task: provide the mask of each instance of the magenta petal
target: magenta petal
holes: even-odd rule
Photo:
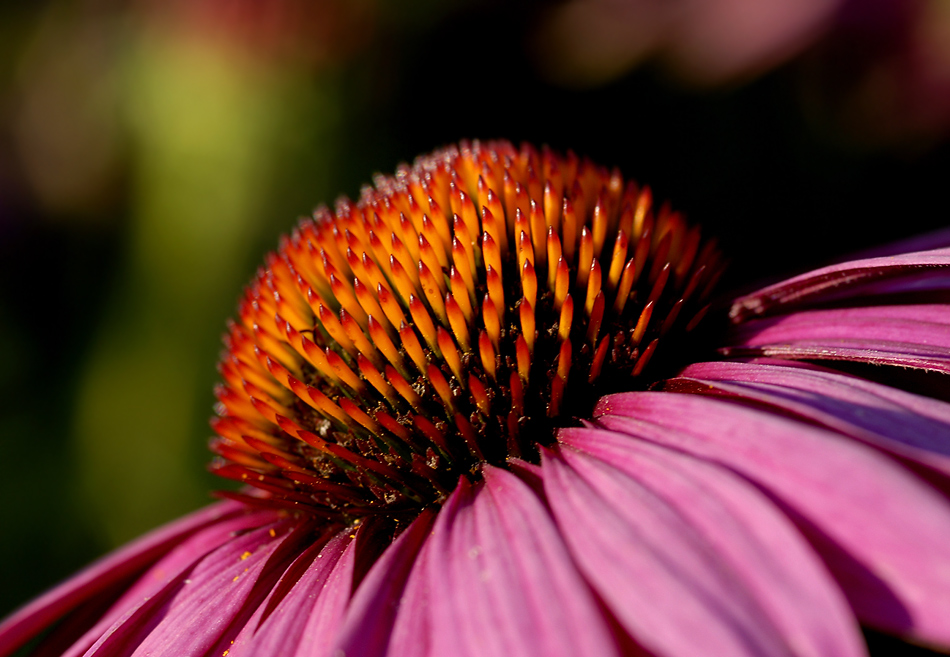
[[[352,531],[347,529],[334,536],[326,543],[318,542],[307,549],[283,575],[266,601],[262,604],[235,640],[228,654],[233,657],[262,655],[313,656],[329,655],[350,595],[355,551],[355,543]]]
[[[5,657],[56,620],[102,591],[144,569],[191,534],[206,526],[230,515],[241,512],[245,507],[239,503],[227,501],[215,504],[179,519],[151,532],[92,564],[69,579],[15,612],[0,624],[0,657]]]
[[[789,309],[860,296],[950,289],[950,249],[942,248],[906,254],[850,261],[815,270],[770,286],[736,299],[730,311],[730,317],[738,323],[755,316],[785,312]]]
[[[142,574],[81,638],[77,639],[61,657],[80,657],[121,619],[127,617],[141,606],[143,601],[160,594],[180,580],[205,556],[231,540],[237,534],[275,523],[279,515],[269,509],[244,509],[243,513],[233,514],[203,528],[191,535]]]
[[[318,601],[311,612],[295,656],[300,657],[324,654],[331,655],[330,648],[338,635],[346,608],[351,598],[356,550],[356,542],[350,542],[325,581]],[[252,652],[256,655],[261,652]]]
[[[569,555],[558,530],[548,512],[535,493],[513,473],[485,465],[483,482],[471,487],[464,478],[442,508],[430,539],[431,549],[428,560],[429,602],[432,631],[432,655],[474,656],[499,655],[551,657],[585,655],[611,656],[619,653],[604,616]]]
[[[777,317],[747,322],[735,330],[736,344],[751,346],[800,340],[827,340],[852,338],[893,342],[904,342],[950,349],[950,305],[924,305],[876,306],[827,310],[815,310],[803,311]]]
[[[770,406],[890,451],[899,456],[928,466],[950,477],[950,404],[843,374],[815,368],[791,367],[781,364],[729,362],[711,362],[689,365],[678,377],[666,383],[675,390],[691,382],[696,391],[705,394],[721,394]]]
[[[294,521],[282,521],[234,537],[195,565],[181,574],[114,624],[87,653],[88,657],[121,654],[170,654],[186,656],[207,654],[231,628],[232,621],[246,611],[263,592],[256,585],[271,558],[283,545],[300,539],[299,532],[288,531],[294,527]]]
[[[718,400],[694,395],[646,392],[611,395],[598,404],[598,423],[611,430],[668,446],[732,468],[774,496],[818,548],[862,622],[893,632],[909,635],[919,640],[950,647],[950,521],[950,502],[886,455],[839,435],[806,424]],[[568,443],[585,450],[591,447],[582,435],[568,434]],[[622,448],[630,439],[620,435],[604,438]]]
[[[598,444],[602,430],[568,429],[570,436],[583,434],[593,456],[568,449],[547,453],[543,461],[548,499],[574,557],[587,578],[631,635],[654,655],[669,657],[692,655],[861,655],[864,651],[857,623],[823,564],[780,510],[753,486],[727,470],[655,445],[629,440],[624,449],[615,449],[610,441]]]
[[[390,657],[427,657],[431,655],[431,624],[429,602],[429,585],[428,578],[429,562],[432,542],[427,541],[422,546],[414,562],[398,607],[386,655]]]
[[[429,533],[433,520],[433,511],[424,511],[379,557],[357,589],[346,612],[336,646],[336,652],[340,654],[367,657],[387,655],[395,618],[403,600],[403,592],[408,578],[423,542]]]
[[[747,322],[738,327],[730,338],[730,346],[720,350],[727,355],[762,354],[774,357],[842,360],[895,365],[950,373],[950,305],[908,305],[904,306],[883,306],[798,312],[784,316]]]
[[[280,576],[313,540],[314,527],[309,521],[291,518],[268,531],[259,546],[248,545],[240,552],[235,545],[229,544],[207,558],[189,574],[189,588],[176,597],[162,621],[140,645],[135,654],[143,657],[151,654],[198,655],[223,653],[276,584]],[[192,626],[187,630],[182,628],[187,622]]]
[[[729,357],[762,356],[785,359],[846,361],[879,365],[887,365],[950,374],[950,359],[943,349],[936,350],[908,343],[887,343],[879,341],[841,340],[836,342],[820,341],[803,341],[786,344],[774,344],[751,347],[733,347],[720,349],[720,353]]]

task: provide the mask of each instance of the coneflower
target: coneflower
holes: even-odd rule
[[[219,387],[212,450],[223,457],[211,467],[217,473],[269,492],[269,503],[344,524],[368,515],[411,516],[448,495],[463,475],[477,480],[483,464],[505,467],[511,457],[538,462],[540,447],[554,442],[555,428],[575,417],[588,417],[601,394],[633,387],[655,353],[661,336],[694,328],[722,265],[716,248],[667,205],[654,209],[651,192],[590,161],[504,142],[476,143],[433,153],[364,189],[359,202],[340,201],[333,213],[323,207],[285,239],[246,291],[239,308],[240,321],[230,325],[220,369],[226,383]],[[247,502],[244,494],[224,494]]]
[[[936,380],[950,374],[950,233],[929,236],[908,247],[814,271],[733,300],[729,314],[702,321],[723,262],[717,248],[666,204],[655,205],[650,190],[576,156],[502,142],[472,142],[434,152],[365,188],[359,201],[319,210],[283,240],[249,286],[225,338],[216,411],[213,472],[248,485],[228,499],[158,530],[96,563],[0,623],[0,657],[63,617],[37,650],[40,655],[622,655],[860,655],[866,651],[858,623],[946,650],[950,640],[950,404],[813,363],[912,368]],[[691,362],[687,356],[714,336],[710,362]]]

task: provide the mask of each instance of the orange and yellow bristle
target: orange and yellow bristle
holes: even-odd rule
[[[509,457],[536,459],[539,446],[554,441],[556,427],[586,414],[599,394],[634,387],[664,335],[680,325],[693,328],[722,265],[716,248],[666,205],[655,210],[650,190],[577,156],[500,141],[447,147],[399,168],[394,177],[378,176],[357,202],[339,201],[333,212],[323,207],[279,243],[246,291],[226,338],[216,408],[213,471],[270,493],[253,501],[291,507],[344,522],[379,513],[409,513],[442,498],[462,476],[476,477],[483,461],[503,466]]]

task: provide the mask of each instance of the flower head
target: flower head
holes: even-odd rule
[[[359,202],[340,201],[333,213],[323,207],[285,239],[248,288],[239,308],[240,322],[230,326],[220,370],[226,382],[219,388],[215,472],[267,491],[269,501],[340,522],[382,513],[414,515],[430,504],[445,499],[463,475],[476,479],[483,463],[504,467],[510,457],[538,461],[539,447],[554,442],[554,428],[570,417],[587,417],[601,394],[631,387],[655,354],[660,337],[694,327],[721,267],[717,249],[666,205],[655,213],[650,191],[588,161],[500,141],[440,150],[365,189]]]
[[[667,206],[654,209],[649,191],[583,159],[498,142],[443,149],[364,190],[360,201],[320,210],[283,241],[247,290],[224,342],[212,470],[250,486],[107,557],[0,624],[0,655],[6,655],[55,619],[67,616],[40,650],[80,655],[623,655],[859,655],[865,651],[858,622],[926,644],[950,648],[950,404],[813,363],[899,366],[941,377],[950,372],[950,235],[927,237],[913,252],[854,260],[803,275],[732,301],[726,338],[710,363],[682,359],[722,265],[717,249]]]

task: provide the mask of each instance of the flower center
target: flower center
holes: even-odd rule
[[[472,143],[437,151],[364,189],[358,203],[340,200],[334,212],[321,208],[281,243],[248,287],[239,307],[240,322],[230,323],[220,368],[224,382],[217,389],[213,472],[266,491],[261,497],[223,493],[259,504],[287,506],[343,522],[381,513],[412,513],[447,496],[462,476],[477,478],[482,462],[504,466],[509,458],[538,459],[538,446],[553,442],[557,427],[589,414],[595,400],[606,392],[631,389],[653,358],[661,337],[691,330],[704,314],[706,299],[721,270],[721,258],[712,241],[701,245],[700,232],[666,204],[654,211],[651,191],[585,159],[503,142]]]

